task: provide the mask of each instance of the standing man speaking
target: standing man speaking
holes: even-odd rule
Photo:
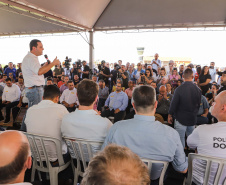
[[[42,67],[40,64],[38,58],[38,56],[42,55],[44,49],[42,44],[40,40],[35,39],[30,42],[30,51],[24,58],[22,62],[22,71],[24,79],[26,97],[28,98],[29,102],[28,106],[30,107],[34,105],[39,103],[42,99],[43,93],[43,87],[45,84],[44,77],[43,73],[44,74],[49,71],[52,67],[56,65],[60,65],[60,61],[56,57],[52,63],[50,62],[51,63],[46,62]]]

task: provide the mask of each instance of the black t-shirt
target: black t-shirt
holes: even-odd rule
[[[84,70],[85,72],[89,71],[89,67],[90,66],[86,65],[85,64],[83,72]],[[85,78],[89,78],[89,74],[82,74],[82,78],[84,79]]]
[[[80,81],[79,80],[77,81],[73,80],[74,82],[75,87]]]
[[[112,77],[111,78],[111,82],[112,84],[116,84],[116,82],[118,71],[114,69],[111,71]]]
[[[209,74],[205,74],[207,75],[200,75],[199,78],[199,83],[205,83],[207,79],[211,79],[211,75]],[[202,95],[205,95],[209,88],[209,84],[208,84],[204,86],[200,86],[200,87],[202,90]]]
[[[103,71],[103,74],[108,75],[110,75],[110,69],[108,67],[104,67],[102,71]],[[108,84],[108,77],[102,76],[104,75],[99,74],[99,80],[102,79],[105,81],[105,84]]]
[[[205,97],[209,99],[207,100],[211,100],[213,97],[213,95],[211,91],[210,93],[208,93],[204,96],[207,96]]]
[[[126,78],[125,80],[122,76],[121,78],[123,83],[123,88],[124,86],[126,90],[128,87],[128,79],[129,77],[127,72],[122,73],[126,76]]]

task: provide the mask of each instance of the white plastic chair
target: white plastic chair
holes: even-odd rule
[[[98,151],[100,151],[103,142],[90,141],[79,139],[74,138],[70,138],[64,137],[66,143],[69,151],[71,155],[72,161],[72,165],[74,172],[74,185],[77,185],[79,176],[83,177],[84,172],[86,169],[88,165],[87,165],[88,163]],[[77,166],[75,166],[73,160],[76,160],[77,164]],[[83,169],[82,171],[82,167],[83,165]],[[82,166],[81,164],[82,161]]]
[[[154,160],[150,159],[142,158],[140,159],[147,165],[150,175],[151,173],[153,163],[154,164],[163,164],[163,166],[159,180],[159,185],[164,185],[164,178],[167,168],[169,164],[169,162],[163,161]]]
[[[37,135],[24,132],[24,133],[27,137],[29,142],[32,154],[33,159],[33,163],[31,177],[31,182],[33,182],[35,177],[35,171],[37,170],[43,172],[48,172],[49,174],[50,180],[50,184],[53,185],[57,185],[58,183],[58,173],[64,170],[70,165],[71,161],[70,161],[65,164],[64,161],[62,153],[62,144],[60,140],[58,139],[45,136]],[[54,146],[54,149],[56,149],[56,155],[59,165],[59,166],[53,168],[50,162],[51,161],[50,157],[51,151],[48,151],[47,145],[48,147],[50,143]],[[38,173],[38,174],[41,181],[41,178],[40,173]]]
[[[185,178],[183,185],[190,185],[192,184],[193,168],[193,161],[194,159],[198,159],[206,161],[206,167],[203,181],[203,185],[207,185],[211,174],[210,175],[210,171],[212,163],[216,163],[219,164],[217,171],[216,175],[215,173],[214,185],[218,185],[219,183],[220,178],[221,178],[224,167],[226,164],[226,159],[213,157],[209,156],[206,156],[193,153],[190,153],[188,156],[188,174],[187,178]],[[226,181],[224,178],[224,182],[223,185],[226,185]]]

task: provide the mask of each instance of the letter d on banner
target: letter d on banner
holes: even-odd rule
[[[213,143],[213,147],[216,148],[220,147],[219,146],[219,144],[217,143]]]

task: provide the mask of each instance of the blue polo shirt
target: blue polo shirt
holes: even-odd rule
[[[140,157],[150,159],[171,162],[173,166],[176,171],[183,171],[187,169],[188,165],[184,150],[182,145],[180,139],[178,132],[172,128],[159,122],[160,121],[155,121],[155,117],[151,116],[135,115],[133,119],[125,120],[116,122],[111,128],[108,134],[102,147],[102,149],[109,144],[112,143],[125,146],[129,148]],[[152,180],[159,178],[161,170],[159,168],[159,164],[153,168],[151,175]]]
[[[16,69],[15,68],[11,69],[8,67],[7,67],[4,72],[5,75],[6,73],[8,78],[9,77],[9,73],[12,73],[13,74],[13,78],[16,79]]]
[[[113,92],[110,94],[105,102],[105,106],[107,106],[112,110],[114,109],[115,110],[119,108],[120,111],[124,111],[127,108],[128,104],[128,98],[127,94],[122,91],[118,93],[117,92]]]

